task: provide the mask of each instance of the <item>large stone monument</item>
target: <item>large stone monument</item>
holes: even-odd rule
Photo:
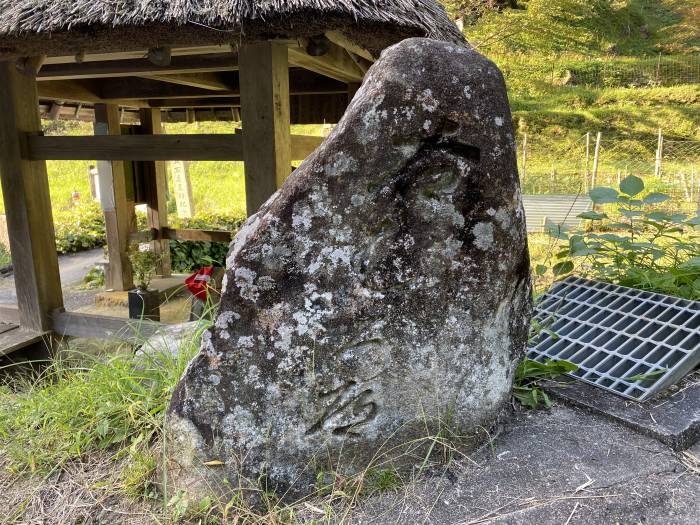
[[[427,39],[408,39],[386,50],[370,71],[338,127],[236,235],[228,258],[225,288],[216,322],[176,389],[168,415],[170,485],[191,491],[219,485],[225,478],[231,487],[250,486],[264,479],[268,489],[294,496],[311,492],[318,471],[333,468],[349,474],[365,468],[377,454],[436,432],[446,425],[460,435],[473,435],[494,425],[509,401],[514,369],[524,350],[530,315],[529,263],[512,125],[503,77],[493,63],[468,48]]]

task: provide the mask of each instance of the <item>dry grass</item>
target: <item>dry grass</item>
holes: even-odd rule
[[[18,524],[64,524],[90,523],[136,525],[161,523],[164,519],[160,506],[155,502],[142,499],[138,500],[125,495],[121,478],[122,462],[115,462],[110,453],[102,452],[67,463],[64,468],[44,477],[25,477],[11,474],[4,464],[0,463],[0,521],[3,525]]]

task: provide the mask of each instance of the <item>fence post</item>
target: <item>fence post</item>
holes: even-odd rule
[[[602,132],[598,132],[597,134],[594,155],[593,167],[593,171],[591,183],[591,188],[595,188],[598,173],[599,159],[600,155],[600,151],[602,136]]]
[[[658,133],[658,137],[656,154],[655,171],[655,177],[661,178],[662,174],[663,148],[663,143],[664,139],[663,138],[662,130],[663,129],[659,128]]]
[[[526,177],[527,173],[527,133],[524,133],[523,137],[522,154],[522,178]]]
[[[586,135],[585,158],[585,166],[584,185],[586,193],[588,192],[589,188],[588,183],[589,185],[590,169],[589,171],[590,161],[590,151],[591,133],[587,131]]]
[[[661,57],[661,53],[659,53],[657,62],[656,75],[656,85],[658,86],[660,81],[660,77]]]

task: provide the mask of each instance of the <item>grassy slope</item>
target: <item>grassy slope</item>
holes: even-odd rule
[[[523,9],[488,14],[466,32],[470,41],[499,64],[507,78],[516,126],[522,132],[534,133],[553,138],[570,138],[579,136],[586,131],[602,131],[608,136],[630,136],[645,140],[653,137],[661,126],[667,136],[700,140],[700,89],[697,84],[671,87],[627,88],[615,86],[615,77],[606,80],[612,87],[596,89],[579,86],[555,86],[543,81],[551,70],[558,78],[565,70],[584,71],[602,60],[612,71],[628,72],[635,68],[643,56],[672,53],[696,53],[700,48],[700,0],[531,0],[520,2]],[[663,67],[679,69],[685,60],[662,57]],[[555,67],[551,58],[557,56]]]

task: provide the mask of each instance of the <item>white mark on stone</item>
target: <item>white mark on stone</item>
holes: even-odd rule
[[[493,243],[494,238],[493,235],[493,223],[479,222],[471,229],[475,239],[474,242],[475,246],[480,249],[485,251],[489,249]]]
[[[504,122],[504,120],[502,117],[498,116],[494,119],[496,126],[500,127],[503,126]]]

